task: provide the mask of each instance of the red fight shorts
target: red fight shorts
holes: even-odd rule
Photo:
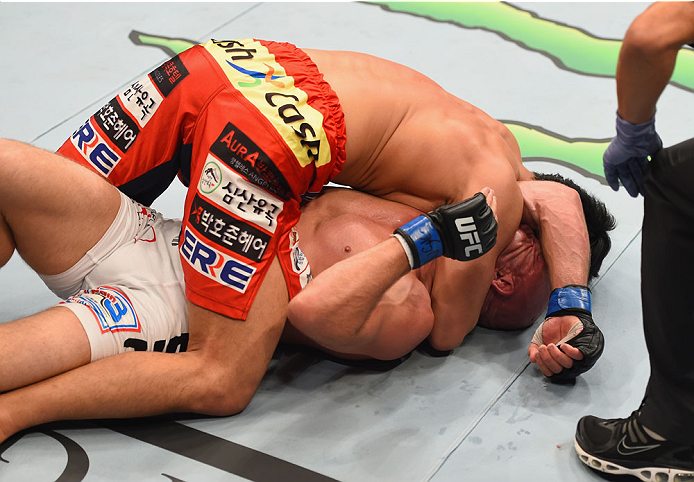
[[[289,261],[296,245],[292,229],[299,219],[301,201],[315,195],[341,170],[345,160],[345,120],[337,97],[308,55],[291,44],[249,40],[210,41],[185,51],[127,87],[86,121],[58,151],[105,177],[134,200],[148,206],[177,176],[188,187],[179,245],[188,300],[204,308],[237,319],[245,319],[259,287],[275,255],[285,252],[281,263],[291,294],[295,293],[307,276],[299,259]]]

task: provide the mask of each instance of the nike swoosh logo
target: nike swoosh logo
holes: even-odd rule
[[[619,454],[627,456],[636,454],[660,447],[660,444],[650,445],[646,445],[634,447],[627,445],[625,441],[627,435],[624,435],[620,441],[617,447],[617,451]]]

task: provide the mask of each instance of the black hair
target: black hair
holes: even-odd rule
[[[565,178],[558,174],[552,174],[538,173],[534,172],[534,179],[542,181],[554,181],[565,185],[577,191],[580,197],[587,226],[590,244],[590,257],[589,280],[597,276],[603,261],[611,247],[611,240],[608,233],[616,227],[616,220],[609,212],[604,203],[569,179]]]

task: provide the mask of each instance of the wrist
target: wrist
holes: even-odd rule
[[[395,230],[394,237],[401,243],[410,263],[410,267],[414,270],[443,255],[443,244],[440,236],[434,225],[429,217],[425,215],[421,215]]]
[[[547,311],[547,318],[555,316],[572,315],[581,312],[591,314],[591,291],[587,286],[581,285],[566,285],[565,287],[554,289],[550,295]]]
[[[400,243],[406,255],[410,268],[411,269],[415,269],[416,264],[415,263],[414,255],[412,249],[403,235],[397,232],[391,235],[394,238]]]
[[[655,125],[655,112],[649,119],[644,122],[637,123],[633,123],[624,119],[617,111],[616,122],[616,129],[619,136],[630,139],[650,138],[656,134]]]

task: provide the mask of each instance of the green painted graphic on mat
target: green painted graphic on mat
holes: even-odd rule
[[[606,185],[603,173],[602,160],[603,154],[611,139],[568,138],[538,126],[534,126],[515,121],[506,121],[502,121],[515,137],[519,144],[524,162],[533,161],[545,161],[567,166],[588,177],[596,179]]]
[[[622,40],[600,38],[578,28],[540,17],[536,14],[502,2],[370,2],[389,11],[409,14],[435,21],[448,23],[468,29],[481,29],[497,34],[505,40],[512,42],[525,49],[537,52],[552,60],[558,67],[578,74],[603,77],[614,77]],[[678,55],[677,64],[671,80],[671,84],[694,93],[694,50],[682,49]]]
[[[168,55],[172,57],[179,54],[198,43],[189,39],[167,37],[155,35],[151,35],[134,30],[129,35],[130,40],[136,45],[157,47],[163,50]]]
[[[536,52],[550,59],[557,67],[577,74],[604,77],[614,77],[621,41],[596,37],[581,29],[543,18],[534,13],[501,2],[370,2],[391,12],[411,14],[429,20],[448,23],[467,29],[478,29],[491,32],[525,49]],[[597,179],[604,183],[602,164],[602,156],[611,139],[568,138],[543,127],[534,126],[517,121],[503,121],[518,140],[524,161],[542,160],[570,167],[583,175]],[[132,31],[130,37],[135,44],[160,48],[170,55],[175,55],[198,43],[187,39],[165,37]],[[671,84],[694,93],[694,51],[684,49],[680,51]]]

